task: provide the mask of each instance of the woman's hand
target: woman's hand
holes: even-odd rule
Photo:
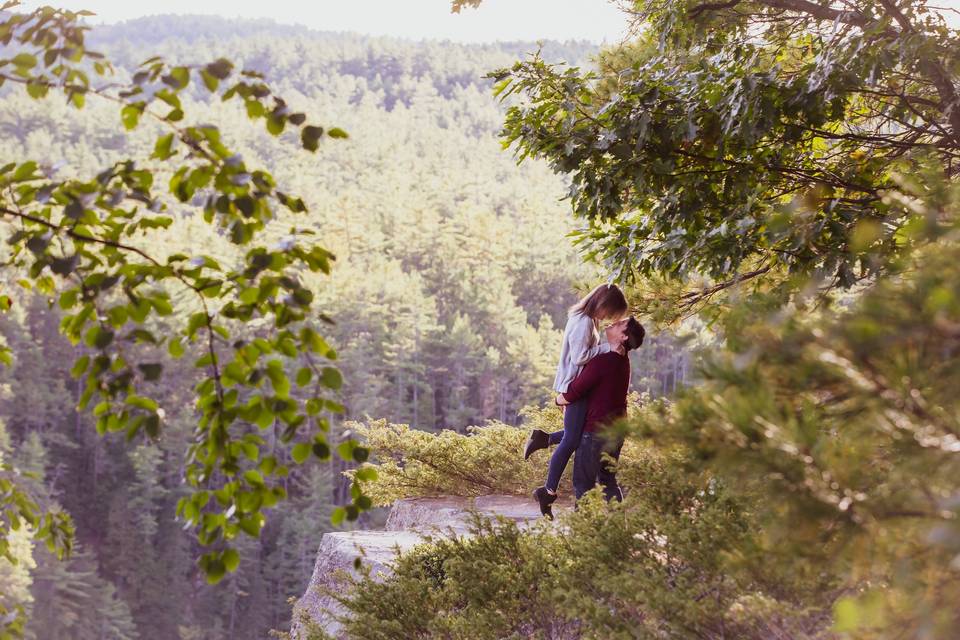
[[[569,403],[565,398],[563,394],[558,394],[556,398],[555,399],[555,403],[560,406],[563,407],[569,404]]]

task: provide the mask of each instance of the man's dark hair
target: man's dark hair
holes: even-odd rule
[[[642,345],[645,335],[645,328],[632,316],[627,320],[626,334],[626,338],[622,344],[627,352],[634,350]]]

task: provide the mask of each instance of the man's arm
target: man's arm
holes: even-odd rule
[[[587,363],[580,373],[570,384],[566,392],[557,397],[558,404],[570,404],[588,395],[601,381],[607,372],[606,359],[596,358]],[[563,403],[559,402],[561,398],[566,402]]]

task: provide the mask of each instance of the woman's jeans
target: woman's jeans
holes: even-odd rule
[[[558,444],[552,455],[549,463],[547,479],[545,485],[547,489],[556,492],[563,472],[571,456],[579,445],[586,417],[588,402],[588,398],[583,398],[565,407],[564,414],[564,428],[562,432],[554,432],[550,434],[549,439],[550,444]]]

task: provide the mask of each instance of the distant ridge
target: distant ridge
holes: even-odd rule
[[[358,32],[317,30],[306,26],[280,23],[267,18],[229,18],[200,14],[159,14],[121,22],[96,25],[90,33],[90,42],[100,46],[109,46],[135,37],[138,45],[159,44],[174,37],[188,43],[212,39],[238,38],[262,35],[292,37],[317,40],[360,39],[369,41],[410,44],[438,44],[464,50],[497,50],[521,57],[541,46],[543,57],[552,60],[565,60],[579,65],[599,49],[596,44],[586,40],[500,41],[481,43],[463,43],[439,39],[427,39],[417,40],[399,37],[363,34]]]
[[[189,64],[226,57],[244,68],[263,72],[282,89],[292,89],[311,96],[335,86],[360,96],[380,91],[377,99],[388,112],[398,104],[411,105],[416,83],[431,84],[439,97],[450,100],[463,90],[475,90],[489,97],[493,81],[485,75],[496,69],[509,66],[538,50],[546,61],[588,67],[599,48],[591,42],[500,42],[481,44],[434,40],[413,40],[348,32],[321,31],[303,26],[281,24],[268,19],[228,19],[206,15],[158,15],[107,25],[94,25],[88,37],[91,48],[105,53],[118,67],[131,71],[148,58],[159,55],[174,63]]]

